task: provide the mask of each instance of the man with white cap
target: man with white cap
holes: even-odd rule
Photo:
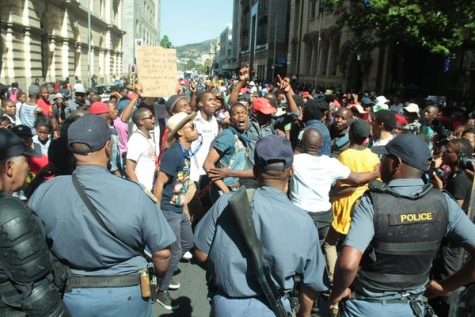
[[[418,105],[414,103],[409,103],[408,105],[403,108],[405,117],[406,117],[408,124],[403,127],[404,133],[411,133],[419,136],[421,125],[419,121],[419,114],[420,110]]]
[[[85,101],[86,91],[86,90],[82,84],[76,84],[74,85],[75,93],[74,91],[75,99],[73,100],[69,100],[67,106],[65,110],[65,114],[66,118],[70,117],[73,112],[77,110],[77,109],[86,105]]]
[[[375,113],[380,110],[389,110],[389,105],[388,107],[389,100],[384,96],[377,96],[375,100],[375,104],[373,108],[373,112]]]

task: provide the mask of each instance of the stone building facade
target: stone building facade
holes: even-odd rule
[[[219,50],[217,50],[215,59],[216,61],[216,74],[223,77],[228,78],[232,77],[237,66],[235,55],[233,51],[234,47],[233,42],[233,32],[231,26],[227,26],[221,33],[219,37]]]
[[[375,91],[379,93],[403,93],[407,96],[448,95],[463,96],[471,99],[475,72],[471,71],[470,61],[467,57],[473,46],[464,45],[456,54],[455,58],[449,59],[431,54],[416,44],[403,44],[397,41],[371,49],[356,51],[352,48],[352,32],[345,28],[340,28],[337,24],[337,18],[324,4],[326,0],[290,0],[290,13],[288,55],[288,74],[299,83],[304,83],[322,88],[333,88],[340,87],[345,90]]]
[[[122,70],[124,73],[128,72],[130,65],[135,64],[135,48],[140,45],[149,46],[155,46],[159,45],[160,37],[160,13],[161,11],[160,0],[123,0],[122,21],[122,27],[126,32],[123,38],[123,65]],[[134,24],[134,18],[135,20],[135,27]]]
[[[254,71],[253,78],[262,81],[272,81],[277,74],[282,74],[286,73],[287,64],[288,26],[288,14],[289,0],[241,0],[239,6],[239,63],[240,65],[249,64]]]
[[[110,82],[114,76],[119,76],[122,72],[122,37],[124,33],[122,27],[122,0],[1,0],[0,5],[0,82],[8,84],[14,81],[18,82],[21,88],[25,89],[37,78],[49,82],[68,78],[74,82],[75,75],[87,86],[90,74],[96,75],[98,83]],[[88,4],[91,4],[91,53],[88,54],[89,47]]]
[[[386,66],[390,64],[387,50],[374,49],[370,51],[354,52],[351,48],[351,41],[352,33],[345,28],[341,29],[336,23],[336,17],[323,6],[323,0],[290,0],[290,24],[289,31],[288,72],[296,81],[322,87],[341,87],[345,89],[354,89],[383,90],[387,86],[388,74]]]

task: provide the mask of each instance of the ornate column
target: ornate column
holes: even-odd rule
[[[30,28],[29,26],[25,26],[24,31],[23,41],[24,59],[24,74],[26,82],[26,84],[25,88],[29,87],[31,85],[32,77],[31,51],[31,37]]]
[[[7,76],[8,80],[7,82],[8,84],[14,81],[15,76],[14,71],[14,63],[13,42],[13,25],[11,22],[7,23],[6,42],[6,48],[7,52],[6,61]]]
[[[79,78],[81,78],[82,58],[82,51],[81,44],[80,42],[76,42],[75,45],[75,63],[74,76],[76,76]]]
[[[50,68],[48,72],[47,80],[53,83],[56,79],[56,56],[55,52],[56,48],[56,38],[54,35],[50,35],[49,42],[49,53],[51,62],[50,64]]]

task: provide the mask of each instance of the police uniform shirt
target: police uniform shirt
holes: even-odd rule
[[[375,232],[373,222],[374,210],[371,201],[367,195],[364,195],[359,202],[355,203],[351,224],[348,234],[345,239],[344,244],[352,247],[364,252],[372,240]],[[475,245],[475,225],[471,223],[457,203],[447,194],[443,193],[447,202],[448,210],[448,222],[446,236],[454,245],[460,246]],[[397,179],[392,181],[387,185],[397,192],[404,195],[413,195],[422,191],[424,184],[421,179]],[[375,292],[367,289],[359,289],[359,291],[369,296],[376,296]],[[421,285],[422,286],[413,292],[418,293],[425,291],[425,286]],[[413,221],[417,215],[412,215],[412,219],[405,219],[408,221]]]
[[[172,244],[176,239],[162,212],[149,197],[147,197],[138,184],[112,175],[103,167],[91,165],[83,165],[76,168],[75,172],[87,195],[110,230],[130,247],[126,246],[111,236],[96,220],[89,209],[85,206],[75,189],[70,176],[59,176],[43,184],[34,192],[28,204],[34,211],[44,227],[46,235],[52,242],[51,249],[56,256],[70,264],[73,273],[78,275],[97,276],[107,276],[131,274],[146,266],[146,260],[135,249],[141,250],[144,246],[152,252],[160,250]]]
[[[327,289],[323,281],[323,276],[325,268],[325,260],[319,246],[317,233],[312,220],[307,213],[292,204],[284,193],[271,187],[256,188],[252,201],[252,213],[257,234],[263,246],[264,263],[270,263],[273,278],[280,285],[280,289],[289,290],[293,288],[293,281],[292,276],[299,273],[303,274],[302,282],[308,287],[315,291],[322,291]],[[215,286],[228,297],[251,297],[262,293],[252,270],[247,269],[247,262],[243,255],[246,250],[241,235],[236,226],[227,201],[233,193],[223,195],[212,207],[198,224],[195,231],[194,241],[197,248],[208,254],[208,271],[212,276]]]

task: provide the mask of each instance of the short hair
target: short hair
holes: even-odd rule
[[[3,99],[2,105],[1,103],[2,108],[6,108],[7,104],[11,104],[16,105],[14,102],[9,99],[5,99],[4,101]]]
[[[470,134],[475,134],[475,128],[468,128],[466,129],[462,132],[462,136],[466,135],[464,134],[468,134],[472,133]]]
[[[51,120],[50,121],[49,117],[43,116],[39,116],[36,120],[34,126],[36,127],[45,126],[49,128],[51,131],[52,127]]]
[[[386,130],[389,131],[393,130],[396,126],[397,121],[396,120],[395,113],[389,110],[381,110],[377,112],[376,111],[375,117],[376,121],[383,124]]]
[[[144,114],[148,111],[150,111],[151,110],[145,107],[139,107],[133,112],[132,119],[135,125],[139,126],[139,122],[142,118]]]
[[[456,147],[456,152],[458,157],[464,156],[469,157],[471,157],[473,152],[473,148],[469,141],[465,139],[454,139],[448,142],[451,143]]]
[[[242,107],[247,111],[245,112],[248,112],[248,108],[243,104],[238,102],[234,104],[230,107],[229,111],[230,113],[235,109],[233,108]]]
[[[214,94],[214,92],[210,90],[206,91],[203,92],[199,93],[198,94],[196,100],[197,104],[199,104],[202,100],[206,94]]]

